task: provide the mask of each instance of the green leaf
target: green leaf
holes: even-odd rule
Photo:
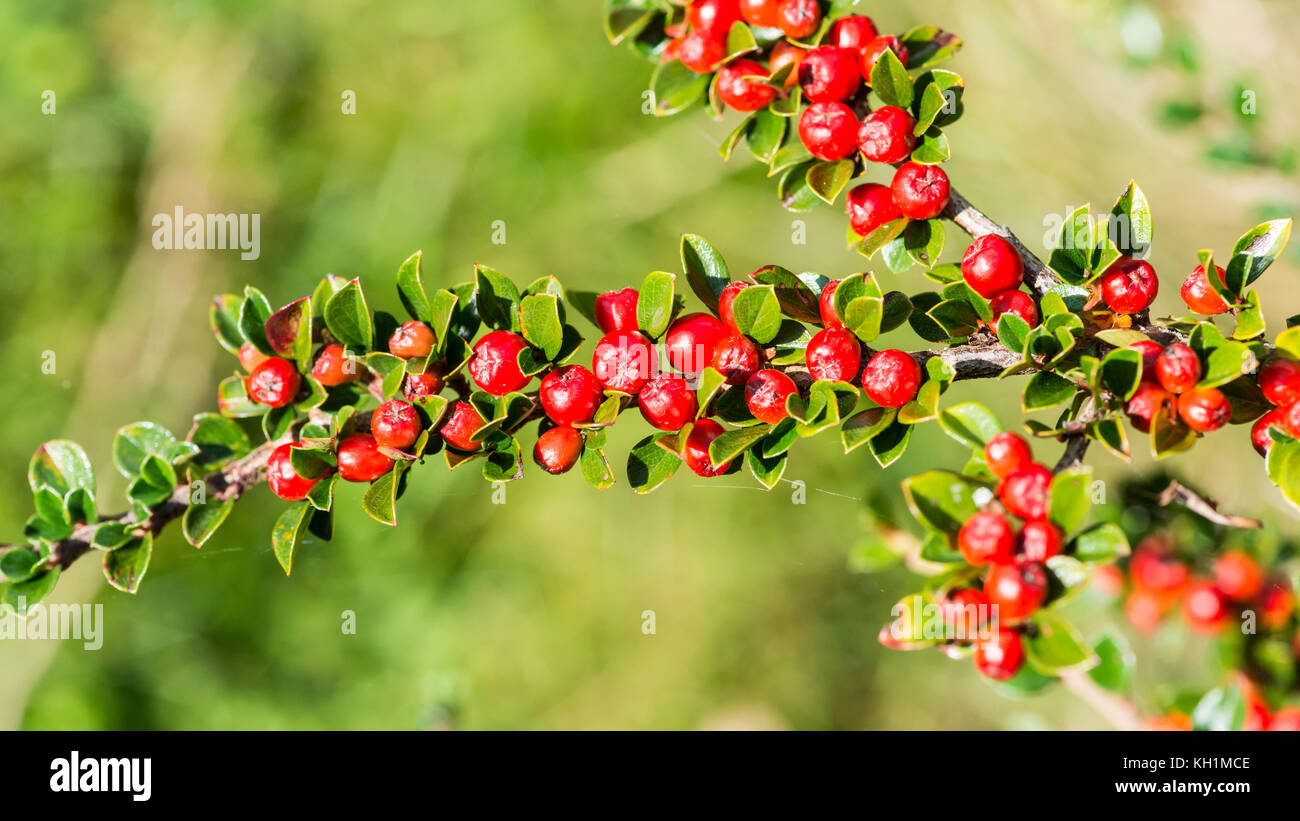
[[[788,456],[784,453],[777,456],[769,457],[759,453],[760,448],[751,448],[745,452],[746,462],[756,480],[767,490],[774,488],[781,480],[788,461]]]
[[[812,323],[820,323],[819,302],[819,295],[805,282],[789,270],[773,265],[769,265],[758,269],[750,274],[750,279],[758,285],[773,285],[781,309],[788,315],[799,322]]]
[[[37,572],[42,560],[41,556],[35,551],[24,548],[14,548],[0,554],[0,577],[9,582],[23,582],[33,577]]]
[[[1140,331],[1122,328],[1113,328],[1100,331],[1095,334],[1096,338],[1110,345],[1121,348],[1131,345],[1137,342],[1149,340],[1148,336]]]
[[[653,72],[650,83],[654,116],[670,116],[685,110],[700,101],[709,87],[711,74],[697,74],[677,60],[672,60],[658,65]]]
[[[1200,357],[1203,367],[1202,377],[1197,387],[1218,387],[1256,369],[1257,360],[1249,345],[1242,342],[1227,340],[1213,324],[1207,321],[1198,323],[1189,336],[1189,345]]]
[[[1195,432],[1182,423],[1176,413],[1162,407],[1152,417],[1150,428],[1150,448],[1153,457],[1157,459],[1185,451],[1193,446],[1197,438]]]
[[[330,297],[324,308],[323,317],[329,332],[342,344],[353,349],[369,350],[373,347],[374,339],[373,321],[365,300],[359,280],[354,278],[341,289]]]
[[[1126,401],[1131,399],[1141,381],[1143,367],[1141,354],[1134,348],[1118,348],[1105,356],[1100,365],[1101,384],[1111,393]]]
[[[80,488],[93,492],[95,484],[93,469],[85,451],[77,444],[69,440],[51,440],[40,446],[29,462],[28,475],[29,485],[34,492],[42,487],[49,487],[62,497],[75,488]]]
[[[936,128],[931,128],[918,142],[910,156],[910,160],[917,163],[927,165],[936,165],[951,159],[951,149],[947,137]]]
[[[1002,428],[995,414],[983,404],[976,402],[967,402],[952,406],[939,412],[938,419],[941,428],[952,438],[972,449],[982,449],[992,437],[1001,432]]]
[[[1027,660],[1038,672],[1048,675],[1057,675],[1066,669],[1083,666],[1093,667],[1099,660],[1070,623],[1051,610],[1040,610],[1032,618],[1038,630],[1023,640]]]
[[[782,319],[781,307],[773,285],[756,285],[739,291],[733,303],[732,310],[736,326],[741,333],[751,338],[762,346],[775,338],[781,327]]]
[[[396,503],[402,475],[408,468],[410,462],[398,461],[392,469],[373,482],[363,495],[362,504],[364,512],[380,523],[392,526],[396,526]]]
[[[787,125],[787,118],[768,109],[763,109],[754,113],[747,130],[746,143],[751,155],[760,162],[767,164],[773,161],[785,138]]]
[[[265,329],[266,322],[271,316],[270,304],[264,295],[257,289],[248,285],[245,290],[245,297],[240,307],[238,324],[241,335],[247,341],[251,343],[261,352],[269,356],[276,354],[266,338]]]
[[[1249,340],[1259,336],[1265,332],[1265,320],[1258,291],[1252,289],[1245,296],[1245,306],[1237,310],[1236,322],[1232,337],[1237,340]]]
[[[311,369],[312,333],[312,310],[309,298],[301,298],[278,310],[269,317],[264,327],[267,340],[277,355],[295,362],[300,370],[307,371]]]
[[[1198,702],[1191,715],[1194,730],[1203,731],[1236,731],[1241,729],[1245,720],[1246,706],[1245,701],[1239,689],[1235,687],[1219,687],[1209,691]]]
[[[709,447],[710,460],[714,466],[721,466],[730,462],[753,446],[771,430],[771,425],[760,424],[727,431],[713,440]]]
[[[876,95],[887,105],[908,109],[912,105],[914,91],[913,82],[905,68],[891,49],[887,49],[880,54],[871,72],[871,86]]]
[[[1123,530],[1113,523],[1102,523],[1085,530],[1074,539],[1068,550],[1069,554],[1087,564],[1106,564],[1128,555],[1130,550],[1127,538]]]
[[[612,487],[616,480],[603,449],[586,444],[580,458],[580,467],[585,480],[593,487],[599,490],[604,490]]]
[[[209,310],[210,326],[220,345],[232,354],[237,354],[245,339],[240,329],[239,315],[244,298],[237,294],[222,294],[214,298]]]
[[[1049,267],[1068,283],[1078,285],[1087,281],[1090,277],[1091,229],[1092,225],[1089,206],[1085,204],[1073,210],[1066,218],[1062,225],[1055,248],[1051,253],[1048,260]]]
[[[918,264],[931,269],[942,254],[945,243],[945,232],[942,222],[937,219],[912,221],[902,233],[902,240],[909,256]]]
[[[959,299],[945,299],[928,310],[926,315],[943,331],[944,339],[964,337],[973,333],[979,328],[980,316],[968,301]]]
[[[675,274],[655,270],[646,276],[638,293],[637,310],[638,327],[654,340],[662,336],[669,326],[673,314],[675,298]]]
[[[232,418],[245,418],[259,416],[267,412],[270,407],[254,402],[248,397],[243,379],[237,376],[232,376],[222,380],[218,387],[218,405],[221,415]]]
[[[307,500],[294,503],[280,514],[273,526],[271,537],[273,552],[277,561],[285,572],[286,576],[290,575],[295,551],[298,544],[306,531],[311,518],[313,508]]]
[[[512,281],[496,270],[482,265],[475,265],[475,301],[480,319],[492,329],[519,331],[518,307],[520,300],[518,289]]]
[[[409,316],[420,321],[433,325],[435,316],[434,307],[428,297],[423,285],[420,272],[422,251],[417,251],[402,263],[395,278],[400,299]],[[445,295],[439,317],[449,317],[450,313],[448,309]],[[436,338],[440,341],[445,333],[446,325],[444,320],[441,329],[435,327]],[[442,293],[452,297],[451,305],[454,305],[454,295],[442,290]]]
[[[215,413],[203,413],[194,416],[194,424],[189,433],[188,440],[198,447],[199,451],[193,461],[194,467],[201,473],[205,474],[216,470],[233,460],[241,457],[252,451],[252,444],[247,434],[239,424],[230,419]]]
[[[153,548],[153,535],[147,532],[143,537],[134,539],[106,554],[103,561],[103,573],[109,584],[120,591],[133,594],[137,592],[140,584],[148,570]]]
[[[901,457],[909,444],[913,426],[900,423],[896,420],[887,427],[869,440],[868,448],[879,465],[883,468],[887,468]]]
[[[1059,527],[1067,536],[1078,530],[1087,519],[1092,506],[1091,495],[1092,469],[1088,467],[1077,467],[1062,471],[1053,477],[1050,488],[1048,518]]]
[[[21,582],[14,582],[0,587],[4,592],[4,603],[8,604],[20,615],[28,615],[32,609],[50,595],[56,585],[61,573],[60,568],[55,567]]]
[[[893,241],[903,233],[910,221],[905,218],[900,218],[880,226],[862,238],[855,247],[858,253],[870,259],[878,251]]]
[[[446,350],[453,320],[461,301],[458,295],[446,289],[439,289],[434,292],[430,305],[431,318],[429,322],[435,335],[439,352]]]
[[[1093,643],[1093,650],[1098,659],[1098,664],[1089,671],[1089,676],[1099,685],[1107,690],[1118,693],[1128,693],[1136,663],[1136,656],[1126,638],[1118,632],[1107,632]]]
[[[851,416],[842,423],[840,431],[841,440],[846,454],[866,443],[892,425],[898,415],[896,409],[868,408]]]
[[[221,500],[212,500],[204,504],[191,504],[185,511],[182,521],[183,536],[194,548],[201,548],[211,537],[225,520],[233,508],[234,498]]]
[[[1238,296],[1266,270],[1287,245],[1293,222],[1289,219],[1277,219],[1257,225],[1238,239],[1233,248],[1232,255],[1225,269],[1224,284],[1231,294]]]
[[[1088,436],[1098,441],[1110,452],[1126,462],[1131,462],[1131,447],[1125,429],[1116,416],[1091,422],[1088,427]]]
[[[812,165],[807,172],[807,185],[817,197],[827,203],[833,205],[838,196],[852,179],[855,171],[855,163],[851,160],[841,160],[837,161],[821,161]]]
[[[946,471],[932,470],[905,479],[902,483],[902,490],[909,509],[918,522],[931,530],[946,533],[956,533],[964,523],[978,511],[973,494],[976,486],[968,479],[958,474]]]
[[[789,211],[798,212],[810,211],[822,201],[807,183],[807,171],[816,160],[811,160],[791,167],[783,174],[778,182],[777,194],[782,206]]]
[[[1115,247],[1123,255],[1143,255],[1153,242],[1153,219],[1150,207],[1145,195],[1133,180],[1112,208]]]
[[[113,459],[116,467],[127,479],[139,475],[145,462],[150,455],[155,455],[170,463],[178,459],[187,452],[185,447],[166,429],[152,422],[137,422],[118,429],[113,445]]]
[[[1050,371],[1041,371],[1032,375],[1025,387],[1022,398],[1022,409],[1027,412],[1053,407],[1069,401],[1077,390],[1076,384]]]
[[[541,349],[548,361],[554,360],[559,354],[563,339],[563,325],[560,315],[560,307],[558,297],[552,294],[536,294],[524,297],[520,305],[520,323],[524,338],[532,345]]]
[[[656,434],[641,439],[629,454],[627,468],[629,483],[637,494],[645,494],[657,489],[675,473],[681,463],[680,457],[659,445]]]
[[[923,25],[911,29],[900,38],[909,55],[908,67],[913,69],[926,68],[950,59],[963,45],[962,38],[931,25]]]
[[[706,239],[694,234],[684,234],[681,239],[680,252],[683,270],[692,289],[710,311],[716,312],[721,291],[732,281],[723,256]]]

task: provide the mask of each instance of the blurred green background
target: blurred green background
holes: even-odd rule
[[[278,305],[309,291],[324,273],[363,277],[381,309],[396,306],[390,277],[411,251],[424,249],[426,283],[461,282],[483,261],[524,282],[553,273],[573,288],[633,286],[651,269],[677,270],[678,235],[692,230],[717,244],[738,275],[768,262],[838,276],[860,269],[861,258],[843,249],[844,215],[826,208],[802,216],[782,212],[761,169],[741,157],[723,165],[713,147],[731,127],[696,113],[663,122],[641,114],[649,64],[603,40],[598,1],[393,2],[12,0],[0,6],[0,186],[1,340],[10,365],[0,424],[0,532],[18,538],[30,506],[24,466],[41,440],[64,436],[83,442],[99,470],[101,509],[123,497],[108,452],[116,426],[149,417],[183,433],[193,413],[215,407],[214,385],[233,365],[205,327],[209,297],[254,283]],[[806,482],[806,504],[794,504],[789,483],[766,495],[746,473],[706,483],[684,472],[648,499],[530,471],[499,506],[476,473],[447,474],[436,461],[416,473],[392,531],[356,511],[357,489],[343,491],[334,542],[306,545],[286,580],[268,549],[277,500],[258,487],[202,552],[165,533],[138,597],[108,590],[93,559],[81,562],[62,579],[54,600],[105,604],[104,649],[87,653],[76,643],[0,641],[0,728],[981,728],[1099,728],[1099,719],[1064,693],[1008,703],[981,682],[968,663],[883,650],[874,640],[893,600],[918,585],[906,572],[850,573],[848,557],[864,533],[861,501],[925,467],[958,465],[959,449],[929,425],[902,461],[883,473],[864,451],[844,458],[833,436],[797,448],[786,478]],[[1297,10],[1287,1],[1144,3],[1073,1],[989,3],[862,3],[887,32],[931,22],[963,35],[968,45],[950,66],[966,77],[966,118],[949,132],[955,156],[947,168],[964,194],[1036,247],[1048,216],[1089,200],[1105,209],[1136,175],[1157,213],[1153,264],[1164,273],[1160,309],[1178,311],[1177,287],[1202,247],[1226,250],[1241,232],[1299,200],[1286,142],[1297,131],[1298,53],[1288,45]],[[241,262],[236,252],[154,251],[150,219],[179,205],[192,212],[260,212],[261,259]],[[1207,440],[1179,465],[1193,474],[1213,464],[1213,491],[1237,510],[1286,519],[1242,428]],[[1141,680],[1198,681],[1201,665],[1168,636],[1142,645]],[[1298,310],[1291,253],[1261,283],[1272,327]],[[1014,422],[1018,385],[960,384],[948,401],[981,398]],[[642,425],[632,417],[611,438],[618,469]],[[1095,598],[1071,605],[1091,628],[1114,618]],[[1257,93],[1258,113],[1236,116],[1236,83]],[[806,220],[807,245],[793,245],[794,219]],[[58,113],[41,114],[44,91],[54,91]],[[657,634],[642,635],[645,610],[655,611]],[[56,374],[40,370],[45,351],[57,356]],[[356,115],[340,112],[347,91],[355,92]],[[495,222],[505,222],[506,244],[492,244]],[[1103,476],[1124,467],[1098,453]],[[356,635],[341,631],[347,611],[356,614]],[[916,291],[917,271],[894,278]]]

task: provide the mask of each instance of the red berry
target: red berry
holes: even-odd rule
[[[759,368],[761,361],[759,349],[749,338],[739,334],[734,334],[717,343],[711,363],[712,367],[724,376],[729,385],[744,385]]]
[[[533,451],[533,457],[536,464],[551,474],[556,475],[565,473],[577,463],[583,448],[583,437],[579,431],[564,425],[551,428],[539,435]]]
[[[1004,516],[992,511],[982,511],[969,518],[960,528],[957,541],[960,552],[968,563],[975,566],[981,566],[991,563],[1001,564],[1010,561],[1013,557],[1015,545],[1015,534],[1010,524]]]
[[[988,624],[989,606],[987,598],[980,590],[973,588],[963,588],[950,593],[939,602],[939,609],[944,622],[949,631],[946,637],[961,640],[976,640]]]
[[[358,432],[345,438],[338,444],[338,470],[340,477],[347,481],[356,482],[371,482],[388,472],[394,466],[394,460],[380,452],[379,445],[374,436]]]
[[[688,436],[684,456],[686,465],[699,476],[708,478],[724,473],[730,468],[730,461],[719,466],[714,466],[709,455],[709,446],[716,438],[724,433],[725,429],[716,421],[705,418],[695,422]]]
[[[1200,432],[1209,432],[1221,428],[1230,421],[1232,413],[1231,405],[1225,395],[1216,388],[1194,388],[1180,395],[1178,399],[1178,412],[1184,423],[1193,430]]]
[[[740,14],[745,21],[755,26],[773,28],[778,27],[780,19],[778,12],[779,0],[740,0]]]
[[[692,29],[708,31],[725,37],[734,23],[742,19],[740,0],[692,0],[686,11],[686,21]]]
[[[1142,589],[1135,589],[1128,596],[1124,605],[1126,616],[1134,628],[1143,634],[1150,634],[1155,631],[1168,606],[1168,602],[1154,592]]]
[[[1013,678],[1024,663],[1024,653],[1021,638],[1017,633],[1004,629],[996,629],[991,636],[977,643],[973,656],[975,667],[979,673],[995,680],[1004,681]]]
[[[1163,408],[1168,409],[1174,406],[1175,398],[1157,383],[1143,380],[1127,404],[1126,412],[1134,428],[1143,433],[1149,433],[1153,419],[1158,411]]]
[[[916,138],[913,132],[916,122],[908,112],[896,106],[884,106],[874,111],[862,120],[858,133],[858,142],[860,150],[867,159],[876,162],[890,164],[900,162],[908,157],[916,144]]]
[[[691,313],[678,318],[669,327],[664,340],[664,345],[669,363],[676,370],[689,374],[697,374],[711,363],[715,348],[729,333],[728,328],[716,317],[703,313]]]
[[[885,50],[892,50],[904,67],[906,67],[909,59],[909,52],[897,37],[890,35],[879,35],[864,46],[861,52],[861,73],[869,84],[872,71],[876,63]]]
[[[481,389],[495,396],[500,396],[522,389],[531,381],[531,377],[523,373],[518,363],[518,354],[529,346],[520,335],[504,330],[498,330],[487,334],[474,345],[473,354],[468,363],[467,368],[476,385]]]
[[[812,102],[845,101],[854,95],[863,83],[859,71],[859,53],[850,49],[824,45],[812,49],[805,55],[799,67],[799,81],[806,99]]]
[[[808,343],[805,354],[807,368],[813,380],[851,382],[858,373],[861,363],[861,347],[857,337],[851,332],[842,327],[824,329],[813,336]]]
[[[674,37],[666,42],[660,56],[660,63],[666,63],[680,59],[682,46],[686,38],[686,34]]]
[[[1197,355],[1188,345],[1177,343],[1165,348],[1157,358],[1155,368],[1157,378],[1161,386],[1171,393],[1176,394],[1192,389],[1202,376],[1202,365]]]
[[[902,218],[902,213],[894,201],[891,189],[887,186],[876,183],[865,183],[850,190],[846,199],[846,210],[849,216],[852,230],[860,236],[865,236],[880,227],[895,220]]]
[[[1285,424],[1286,414],[1285,409],[1275,408],[1258,419],[1252,427],[1251,434],[1252,443],[1257,452],[1262,456],[1266,456],[1273,443],[1270,428],[1274,426],[1281,427]]]
[[[1195,313],[1206,315],[1216,315],[1228,311],[1230,306],[1224,299],[1210,284],[1203,265],[1197,265],[1187,277],[1181,287],[1180,294],[1187,307]],[[1222,287],[1224,280],[1224,269],[1215,265],[1216,276]]]
[[[1185,621],[1195,631],[1205,633],[1216,633],[1225,626],[1228,615],[1227,603],[1222,593],[1211,583],[1198,579],[1190,584],[1184,599],[1183,610]]]
[[[840,284],[841,280],[833,280],[826,283],[819,295],[819,313],[823,326],[827,328],[834,328],[843,327],[842,321],[838,318],[834,308],[834,295],[836,287]],[[852,197],[852,191],[849,196]]]
[[[243,342],[238,350],[237,356],[240,364],[246,372],[250,373],[269,358],[255,347],[251,342]]]
[[[326,471],[315,479],[309,479],[298,475],[293,469],[291,462],[291,449],[304,447],[298,443],[287,443],[279,446],[273,450],[267,462],[267,478],[270,489],[276,496],[289,501],[298,501],[306,498],[316,483],[330,474],[332,469]]]
[[[642,415],[649,424],[661,430],[670,431],[677,431],[696,416],[698,407],[696,395],[682,376],[670,373],[659,373],[642,387],[638,393],[638,403]]]
[[[593,354],[593,372],[604,389],[635,395],[649,380],[655,360],[653,345],[649,338],[638,331],[617,331],[606,334],[597,344]]]
[[[394,355],[404,359],[418,358],[428,356],[432,351],[436,343],[435,335],[429,326],[421,322],[412,320],[404,323],[393,333],[389,340],[389,351]]]
[[[768,71],[758,63],[748,59],[736,59],[719,71],[716,86],[718,97],[732,109],[743,112],[750,112],[765,108],[772,102],[776,95],[776,89],[761,82],[755,82],[749,78],[768,76]]]
[[[1259,608],[1261,622],[1269,629],[1281,629],[1287,622],[1295,607],[1295,597],[1288,581],[1284,579],[1276,579],[1269,582],[1261,594]]]
[[[916,397],[922,381],[922,373],[919,365],[913,357],[904,351],[891,349],[878,352],[869,360],[861,375],[862,386],[868,398],[882,407],[900,408]]]
[[[444,386],[443,368],[439,366],[432,366],[422,374],[408,374],[405,379],[403,387],[403,398],[413,403],[417,403],[429,396],[434,396],[440,393]]]
[[[1038,309],[1032,297],[1019,290],[1007,290],[996,294],[989,300],[993,318],[992,324],[996,332],[997,323],[1002,314],[1010,313],[1023,319],[1031,328],[1038,325],[1039,317]]]
[[[822,16],[821,8],[817,0],[781,0],[778,10],[778,25],[785,35],[794,39],[806,38],[816,32],[821,22]]]
[[[747,405],[751,413],[757,420],[770,424],[775,424],[787,417],[786,404],[788,396],[797,392],[797,386],[789,376],[779,371],[771,369],[758,370],[746,383],[745,392]]]
[[[1013,432],[1001,432],[992,437],[985,445],[985,456],[990,472],[999,479],[1004,479],[1023,466],[1032,464],[1033,457],[1031,448],[1024,438]]]
[[[1157,342],[1148,339],[1130,343],[1127,347],[1137,350],[1140,354],[1142,359],[1142,380],[1154,382],[1157,380],[1155,367],[1157,359],[1164,348]]]
[[[733,308],[735,300],[739,293],[749,287],[750,284],[742,281],[734,281],[725,286],[719,296],[718,303],[718,316],[725,325],[734,330],[739,330],[735,322]]]
[[[1268,725],[1268,731],[1300,731],[1300,707],[1290,706],[1279,709],[1273,716]]]
[[[548,417],[558,425],[574,425],[591,421],[604,398],[602,387],[596,376],[591,371],[580,365],[567,365],[554,370],[542,380],[539,391],[539,399]]]
[[[984,592],[1000,621],[1016,621],[1027,617],[1039,608],[1045,600],[1048,590],[1048,576],[1042,563],[1028,561],[993,565],[989,570],[984,583]]]
[[[1018,288],[1023,281],[1024,271],[1023,260],[1016,248],[1005,238],[996,234],[988,234],[978,238],[965,250],[961,264],[962,277],[970,287],[985,298],[991,298],[1002,292]]]
[[[999,491],[999,497],[1004,507],[1011,513],[1025,520],[1036,520],[1046,518],[1052,472],[1042,465],[1032,463],[1023,466],[1014,471],[1002,481]]]
[[[851,15],[836,20],[832,25],[824,42],[840,47],[852,49],[859,52],[878,36],[878,31],[873,21],[870,17],[862,15]]]
[[[1259,370],[1257,380],[1264,397],[1271,403],[1280,407],[1289,406],[1300,400],[1300,364],[1286,358],[1273,358]]]
[[[404,401],[394,399],[383,402],[371,417],[371,432],[379,445],[400,450],[405,450],[415,443],[419,436],[423,426],[418,413],[413,405]]]
[[[1260,565],[1250,556],[1240,551],[1234,550],[1219,555],[1215,562],[1214,568],[1215,586],[1229,599],[1243,603],[1249,602],[1263,589],[1264,575]]]
[[[839,102],[819,102],[810,104],[804,111],[799,120],[798,131],[803,145],[814,156],[825,161],[836,161],[851,156],[857,148],[858,121],[851,108]]]
[[[462,401],[456,401],[449,406],[446,419],[438,432],[449,447],[462,451],[471,452],[481,449],[481,443],[472,439],[473,434],[486,424],[482,416],[472,404]]]
[[[1188,567],[1170,552],[1170,548],[1164,543],[1158,540],[1147,539],[1141,542],[1135,550],[1129,568],[1134,584],[1141,589],[1168,595],[1176,595],[1187,584],[1188,574]]]
[[[1118,314],[1135,314],[1148,308],[1156,298],[1159,284],[1157,275],[1152,266],[1143,260],[1127,257],[1122,257],[1109,267],[1100,280],[1100,286],[1103,298],[1111,310]]]
[[[791,69],[784,82],[784,88],[791,88],[798,83],[798,69],[807,53],[807,50],[797,47],[781,39],[773,46],[769,60],[769,66],[772,76],[786,65],[790,65]]]
[[[254,368],[247,380],[247,393],[254,402],[274,408],[282,407],[291,403],[298,393],[301,383],[301,378],[295,366],[285,359],[270,357]]]
[[[938,216],[949,203],[950,185],[946,174],[939,166],[907,162],[896,171],[891,184],[894,199],[902,214],[912,219],[928,219]]]
[[[354,359],[346,356],[345,349],[342,345],[335,343],[324,346],[318,355],[311,371],[311,376],[326,387],[332,387],[355,381],[359,378],[359,369]]]
[[[1018,557],[1025,561],[1042,562],[1062,552],[1062,540],[1060,531],[1052,524],[1044,520],[1036,520],[1025,523],[1017,537],[1016,550]]]
[[[596,323],[603,333],[607,334],[616,331],[634,331],[638,330],[637,314],[638,292],[632,288],[625,288],[621,290],[603,293],[597,296],[594,303],[594,312]]]
[[[724,39],[709,31],[695,30],[686,35],[682,40],[677,50],[677,57],[687,68],[696,73],[703,74],[711,73],[715,65],[726,58],[727,51]]]

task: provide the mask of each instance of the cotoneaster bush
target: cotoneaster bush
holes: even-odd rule
[[[183,438],[149,421],[124,426],[113,443],[113,464],[129,481],[125,513],[100,514],[92,466],[80,446],[60,439],[40,446],[28,467],[35,507],[21,543],[0,551],[4,602],[30,608],[51,592],[63,568],[93,552],[113,587],[135,593],[148,569],[156,535],[173,520],[196,549],[212,540],[240,496],[262,481],[287,504],[270,530],[274,554],[286,574],[306,533],[330,538],[337,482],[366,483],[363,511],[388,526],[413,472],[435,460],[499,483],[522,478],[530,460],[550,475],[577,469],[592,488],[653,492],[683,468],[706,479],[745,471],[768,490],[781,481],[791,450],[812,436],[836,437],[846,454],[886,470],[907,450],[916,426],[934,424],[970,451],[966,463],[900,479],[913,525],[882,516],[868,566],[904,560],[927,581],[892,612],[879,640],[899,649],[941,648],[1008,692],[1033,692],[1059,681],[1105,708],[1121,727],[1142,723],[1128,696],[1130,658],[1113,638],[1086,642],[1059,610],[1095,576],[1118,591],[1132,578],[1129,617],[1141,628],[1168,616],[1177,601],[1196,630],[1225,636],[1246,612],[1266,614],[1273,666],[1266,681],[1246,653],[1230,669],[1233,679],[1184,712],[1195,726],[1247,726],[1245,705],[1263,725],[1293,725],[1297,653],[1293,552],[1247,546],[1216,557],[1182,558],[1175,529],[1138,534],[1092,499],[1091,445],[1128,462],[1139,434],[1157,459],[1189,451],[1203,435],[1238,436],[1245,459],[1262,452],[1269,476],[1291,504],[1300,504],[1300,330],[1289,326],[1269,340],[1254,283],[1284,248],[1292,224],[1282,219],[1253,227],[1223,255],[1191,250],[1178,280],[1190,314],[1151,316],[1161,277],[1147,260],[1155,221],[1143,190],[1131,182],[1107,214],[1073,210],[1045,262],[958,193],[943,168],[965,103],[963,78],[939,66],[963,46],[959,37],[929,25],[892,35],[842,1],[610,0],[604,20],[612,43],[628,43],[650,60],[653,113],[670,116],[700,104],[717,116],[733,108],[739,122],[719,148],[725,160],[744,150],[766,169],[785,208],[843,207],[851,246],[877,269],[829,277],[770,264],[736,278],[716,246],[693,234],[681,238],[681,272],[655,271],[603,293],[567,291],[554,276],[519,282],[484,264],[464,283],[428,288],[418,252],[399,266],[395,284],[407,317],[370,310],[360,280],[326,277],[312,292],[276,309],[256,287],[214,299],[209,322],[235,371],[216,388],[217,413],[201,413]],[[1052,425],[1031,418],[1015,433],[978,402],[949,400],[956,383],[971,379],[1012,379],[1026,412],[1061,408]],[[1178,503],[1212,525],[1252,529],[1259,523],[1223,515],[1202,497],[1175,482],[1142,504],[1154,511]],[[606,429],[621,422],[647,431],[616,470],[606,449]],[[971,236],[958,262],[941,262],[953,226]],[[888,338],[905,325],[929,347],[908,351]],[[886,287],[881,266],[903,277],[905,290]]]

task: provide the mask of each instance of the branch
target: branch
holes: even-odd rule
[[[1045,263],[1029,250],[1027,246],[1006,227],[997,223],[974,206],[954,188],[950,190],[949,203],[941,216],[950,220],[976,239],[989,234],[997,234],[1007,240],[1017,249],[1024,263],[1026,284],[1040,297],[1052,288],[1063,283],[1057,275],[1049,269]]]
[[[1176,480],[1171,480],[1169,486],[1159,494],[1156,500],[1160,506],[1167,506],[1173,503],[1181,504],[1190,511],[1215,524],[1228,527],[1241,528],[1261,528],[1263,523],[1254,519],[1219,512],[1216,505],[1202,497]]]
[[[1074,668],[1062,672],[1059,678],[1065,688],[1090,706],[1116,729],[1126,731],[1143,731],[1147,728],[1134,704],[1121,696],[1104,689],[1093,680],[1085,670]]]

